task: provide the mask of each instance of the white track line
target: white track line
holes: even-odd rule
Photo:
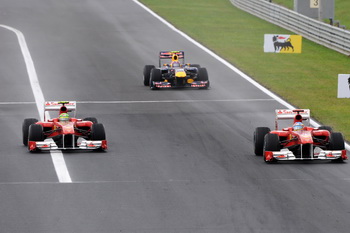
[[[14,28],[10,27],[6,25],[0,25],[0,26],[11,31],[15,33],[18,39],[19,43],[26,66],[29,79],[32,89],[34,95],[35,101],[41,120],[43,120],[44,112],[43,107],[44,109],[44,103],[45,101],[44,96],[39,83],[37,75],[32,58],[29,51],[25,38],[22,32]],[[63,183],[71,183],[72,181],[65,163],[63,155],[61,151],[57,150],[50,153],[59,181]],[[50,118],[48,112],[46,117]]]
[[[273,99],[232,99],[220,100],[222,99],[214,100],[207,100],[201,99],[203,100],[152,100],[146,101],[142,100],[126,101],[110,100],[112,101],[77,101],[77,103],[84,104],[126,104],[153,103],[189,103],[210,102],[251,102],[272,101],[276,101]],[[0,105],[16,105],[14,104],[20,105],[31,104],[35,104],[35,102],[0,102]]]
[[[0,105],[15,105],[15,104],[19,105],[34,104],[36,103],[34,102],[0,102]]]
[[[295,107],[281,98],[264,87],[247,75],[231,64],[210,50],[198,42],[193,39],[183,32],[176,28],[168,22],[163,18],[158,15],[150,9],[143,4],[141,3],[137,0],[133,0],[134,2],[143,8],[156,18],[166,25],[171,29],[179,34],[204,51],[225,65],[246,80],[266,94],[268,95],[284,106],[289,109],[293,109],[297,108]],[[320,125],[319,123],[312,119],[311,118],[310,123],[315,127],[319,127]],[[350,151],[350,145],[346,143],[345,142],[346,149]]]
[[[201,179],[197,180],[185,179],[182,180],[178,179],[169,179],[167,180],[107,180],[85,181],[74,181],[74,184],[120,184],[124,183],[131,184],[139,184],[162,183],[204,183],[215,182],[215,183],[228,181],[224,179]],[[287,182],[312,181],[312,182],[325,180],[332,181],[343,181],[349,183],[350,178],[321,178],[320,179],[314,178],[304,178],[296,179],[298,178],[293,179],[291,178],[259,179],[257,180],[260,181],[279,182]],[[44,185],[48,184],[50,185],[59,183],[57,182],[32,182],[0,182],[0,186],[3,185]],[[258,184],[254,185],[251,185],[251,187],[258,186],[260,185]]]
[[[135,100],[137,101],[77,101],[77,103],[88,104],[129,104],[148,103],[190,103],[209,102],[251,102],[270,101],[276,101],[273,99],[229,99],[225,100],[157,100],[141,101]]]

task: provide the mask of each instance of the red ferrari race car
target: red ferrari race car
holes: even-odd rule
[[[317,128],[310,127],[310,109],[297,109],[293,110],[285,109],[278,109],[276,112],[276,117],[275,121],[276,129],[272,131],[267,127],[257,127],[254,133],[254,147],[256,155],[263,155],[264,161],[268,163],[283,160],[325,160],[342,161],[347,159],[344,139],[342,134],[338,132],[333,132],[331,127],[327,126],[321,126]],[[278,129],[278,124],[279,120],[293,120],[293,126],[280,129]],[[304,126],[305,122],[309,126]]]
[[[23,138],[23,144],[28,147],[30,152],[49,150],[64,149],[75,150],[73,149],[94,150],[107,150],[107,142],[103,124],[97,122],[97,119],[93,117],[84,118],[84,120],[75,118],[76,108],[76,101],[47,101],[44,106],[44,121],[39,121],[34,118],[25,118],[22,126]],[[58,118],[49,119],[49,111],[58,112]]]

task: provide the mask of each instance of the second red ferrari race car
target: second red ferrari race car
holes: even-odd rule
[[[310,124],[310,109],[297,109],[293,110],[285,109],[279,109],[275,111],[276,113],[276,117],[275,121],[276,129],[271,131],[269,127],[257,127],[254,133],[254,147],[256,155],[263,155],[264,161],[268,163],[283,160],[325,160],[342,161],[347,159],[344,139],[342,134],[338,132],[333,132],[331,127],[327,126],[322,126],[315,128],[304,125],[304,123]],[[278,129],[278,120],[293,120],[293,126],[280,129]]]
[[[22,124],[23,142],[30,152],[49,150],[62,149],[66,150],[67,149],[73,150],[77,149],[86,150],[107,150],[107,143],[104,126],[100,123],[98,123],[96,118],[92,117],[81,119],[75,118],[76,108],[76,101],[47,101],[44,106],[44,121],[39,121],[34,118],[26,118]],[[49,111],[53,111],[59,114],[56,118],[46,119]]]

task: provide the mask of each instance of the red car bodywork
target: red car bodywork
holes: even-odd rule
[[[58,111],[59,114],[64,113],[75,111],[76,105],[76,101],[52,102],[45,102],[44,121],[40,121],[33,123],[42,126],[43,132],[43,137],[45,140],[35,141],[31,141],[29,137],[28,146],[29,151],[43,150],[58,149],[96,149],[107,150],[107,140],[103,139],[102,140],[98,139],[98,140],[91,139],[92,128],[95,123],[91,121],[87,120],[78,119],[74,117],[70,118],[69,121],[62,121],[60,122],[59,118],[47,119],[46,111]],[[69,137],[72,141],[69,146],[65,146],[65,141],[64,139]],[[58,146],[56,138],[60,138],[63,144]],[[79,138],[83,139],[79,142],[76,142]],[[82,140],[83,144],[80,144]],[[47,139],[53,139],[51,140],[46,140]]]
[[[276,122],[275,120],[276,129],[271,131],[268,127],[258,127],[254,134],[255,151],[256,155],[263,155],[265,162],[272,162],[280,160],[340,160],[346,160],[347,157],[342,134],[332,131],[330,127],[324,126],[316,128],[308,126],[304,126],[303,130],[294,131],[292,126],[278,130],[278,120],[289,119],[293,119],[293,124],[297,122],[310,121],[310,109],[298,109],[294,110],[284,109],[281,110],[276,110]]]
[[[299,131],[293,131],[292,127],[283,129],[282,131],[271,131],[270,134],[277,134],[281,140],[281,148],[290,148],[294,146],[310,144],[314,146],[322,146],[329,141],[330,133],[328,130],[318,130],[317,128],[309,127],[304,127],[304,129]],[[266,151],[264,155],[266,161],[274,161],[273,153],[274,152]],[[347,160],[346,150],[341,150],[341,156],[342,160]],[[329,151],[325,156],[330,159],[334,158],[333,152]],[[278,156],[278,159],[282,159],[286,158],[286,155],[282,154]],[[325,138],[325,140],[320,141],[314,140],[316,138]],[[315,156],[319,156],[316,153]]]

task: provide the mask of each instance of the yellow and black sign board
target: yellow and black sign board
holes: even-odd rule
[[[302,49],[302,36],[300,35],[283,35],[269,34],[265,34],[264,37],[264,52],[281,53],[301,53]]]

